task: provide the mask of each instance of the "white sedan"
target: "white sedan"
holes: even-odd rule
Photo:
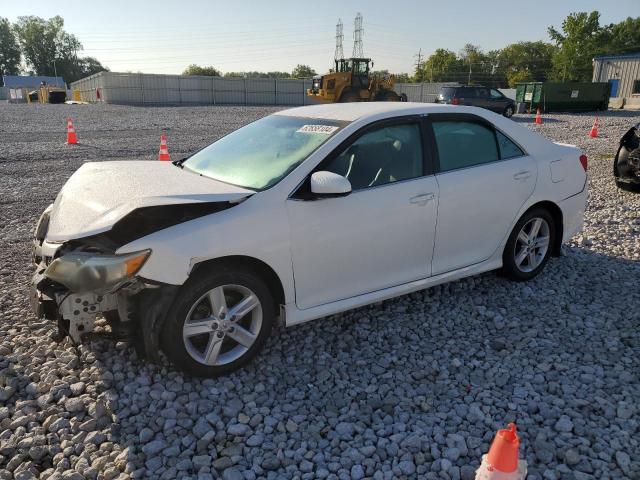
[[[239,368],[259,352],[277,319],[289,326],[497,268],[517,282],[538,276],[551,255],[559,255],[561,244],[581,229],[586,198],[587,158],[576,147],[552,142],[506,118],[480,108],[406,103],[354,103],[303,107],[282,111],[247,125],[181,161],[172,163],[136,161],[87,163],[75,171],[36,227],[32,304],[38,316],[57,320],[60,338],[68,334],[75,343],[91,338],[96,316],[103,315],[111,325],[112,336],[134,336],[141,351],[155,360],[161,350],[174,365],[196,376],[216,376]]]

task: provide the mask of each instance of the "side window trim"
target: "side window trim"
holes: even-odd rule
[[[425,116],[429,142],[431,147],[434,169],[434,174],[445,174],[451,172],[478,167],[490,163],[505,161],[528,156],[527,152],[519,143],[515,141],[508,135],[494,126],[493,124],[482,117],[468,113],[436,113]],[[456,121],[477,123],[484,126],[492,131],[499,158],[493,161],[450,170],[442,171],[440,164],[439,154],[435,134],[432,123],[436,121]],[[512,142],[523,152],[522,156],[502,158],[498,137],[496,132],[499,132]]]
[[[425,122],[425,115],[404,115],[375,121],[360,128],[341,142],[323,159],[312,170],[293,190],[288,197],[289,199],[296,198],[299,191],[304,188],[305,184],[309,184],[311,175],[317,171],[321,171],[347,148],[364,135],[380,128],[392,126],[415,124],[419,126],[422,153],[423,173],[421,176],[392,183],[399,183],[425,177],[436,174],[436,166],[432,151],[429,147],[431,143],[426,135],[428,128]],[[354,192],[366,190],[385,186],[390,184],[374,186],[365,189],[354,190]]]

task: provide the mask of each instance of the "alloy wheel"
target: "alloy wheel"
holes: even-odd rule
[[[196,301],[189,311],[183,325],[183,342],[188,353],[196,361],[207,366],[218,366],[230,363],[243,356],[256,341],[261,330],[263,317],[262,312],[262,306],[256,294],[247,287],[239,285],[222,285],[209,290]]]
[[[550,229],[549,225],[545,219],[539,217],[535,217],[524,224],[517,237],[514,249],[514,261],[517,268],[521,271],[527,273],[532,271],[542,264],[548,252],[550,240]]]

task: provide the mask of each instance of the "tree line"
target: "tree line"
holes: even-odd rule
[[[68,33],[64,30],[64,21],[62,17],[56,16],[47,20],[36,16],[20,16],[13,25],[8,19],[0,17],[0,74],[5,75],[16,75],[20,74],[46,76],[61,76],[69,83],[107,69],[96,58],[88,56],[80,57],[77,52],[82,50],[82,44],[76,36]]]
[[[601,55],[616,55],[640,51],[640,17],[630,17],[616,24],[600,25],[600,15],[598,11],[573,13],[566,17],[560,30],[552,26],[547,29],[551,42],[520,42],[511,44],[500,50],[484,51],[477,45],[468,44],[458,53],[440,47],[423,62],[418,61],[412,79],[416,82],[451,82],[484,84],[497,87],[508,86],[513,87],[517,82],[536,81],[592,81],[592,58]]]
[[[283,71],[260,72],[258,71],[236,72],[228,72],[224,73],[212,66],[200,66],[196,64],[191,64],[181,73],[184,75],[198,75],[222,77],[233,78],[271,78],[290,79],[310,78],[316,75],[316,71],[308,65],[298,64],[291,73]]]
[[[628,53],[640,50],[640,17],[626,19],[616,24],[601,25],[599,11],[573,13],[566,17],[559,30],[552,26],[548,28],[550,42],[542,41],[513,43],[500,50],[484,51],[480,46],[469,43],[459,53],[440,47],[424,61],[419,57],[412,75],[405,73],[395,74],[398,82],[453,82],[479,84],[498,87],[511,86],[524,81],[590,81],[592,77],[592,58],[599,55]],[[69,83],[107,69],[94,57],[80,57],[77,52],[82,50],[82,45],[78,38],[64,30],[64,21],[60,15],[47,20],[36,16],[21,16],[13,24],[0,16],[0,73],[12,75],[19,74],[61,76]],[[279,71],[263,72],[256,71],[223,73],[214,67],[191,64],[184,70],[183,75],[200,75],[254,78],[309,78],[317,73],[309,65],[299,64],[290,72]],[[389,73],[385,70],[373,73]]]

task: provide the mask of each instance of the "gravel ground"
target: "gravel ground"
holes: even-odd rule
[[[640,117],[640,113],[612,112],[600,114],[600,139],[587,138],[593,115],[546,115],[543,126],[533,126],[531,115],[515,118],[555,140],[579,145],[590,157],[590,193],[584,233],[571,241],[564,257],[551,260],[543,274],[529,283],[516,285],[491,273],[431,289],[297,327],[275,331],[262,355],[246,369],[219,380],[196,380],[161,366],[144,364],[127,345],[97,342],[75,349],[67,342],[58,345],[48,338],[54,326],[34,319],[27,304],[33,222],[83,160],[156,158],[160,129],[168,129],[169,151],[175,159],[254,119],[273,112],[277,108],[248,107],[138,108],[118,106],[0,105],[0,478],[218,478],[228,479],[279,478],[432,478],[471,479],[496,430],[510,421],[517,421],[530,479],[640,478],[640,341],[637,330],[640,325],[640,196],[616,190],[611,174],[611,158],[620,135]],[[65,146],[65,117],[73,116],[81,146]]]

